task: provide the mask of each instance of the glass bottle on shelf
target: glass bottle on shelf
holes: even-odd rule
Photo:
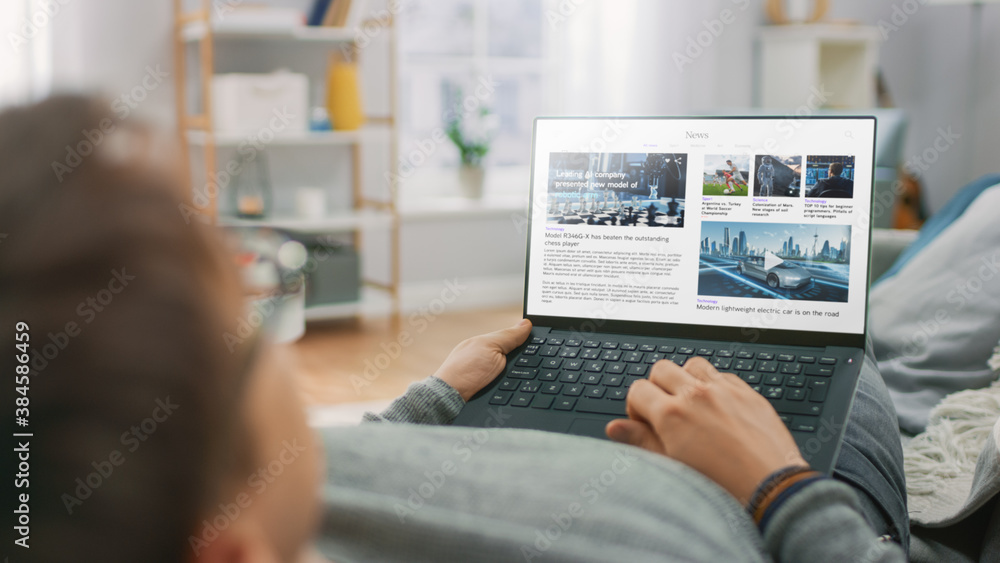
[[[251,155],[241,154],[238,159],[239,171],[234,177],[232,187],[230,191],[232,207],[239,218],[258,219],[263,218],[270,214],[272,209],[272,188],[266,154],[262,151]]]

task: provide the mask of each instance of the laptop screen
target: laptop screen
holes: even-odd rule
[[[802,118],[793,117],[738,118],[540,118],[535,121],[525,312],[530,317],[590,319],[689,326],[863,335],[865,329],[875,128],[872,117]]]

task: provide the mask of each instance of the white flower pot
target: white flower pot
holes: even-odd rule
[[[481,199],[483,195],[483,191],[485,175],[485,168],[480,165],[468,165],[464,164],[460,166],[459,175],[460,186],[463,196],[470,199]]]

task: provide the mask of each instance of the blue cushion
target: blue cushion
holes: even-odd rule
[[[972,202],[985,190],[1000,183],[1000,174],[990,174],[982,177],[965,186],[940,210],[929,219],[922,227],[916,240],[902,252],[890,268],[874,283],[872,288],[895,275],[898,271],[933,240],[956,219],[961,216]]]

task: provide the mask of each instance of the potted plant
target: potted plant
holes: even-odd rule
[[[495,118],[487,108],[481,107],[473,111],[455,115],[446,124],[446,132],[449,138],[459,150],[461,159],[459,178],[462,191],[466,197],[474,199],[482,198],[485,175],[483,160],[489,151],[492,138],[492,132],[495,127]],[[458,91],[457,99],[462,99],[461,91]]]

